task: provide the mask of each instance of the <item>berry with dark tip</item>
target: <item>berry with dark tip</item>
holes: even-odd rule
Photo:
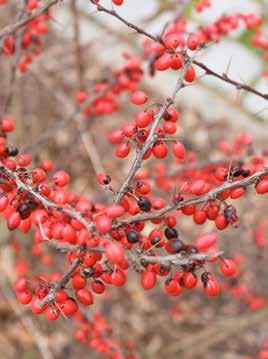
[[[135,243],[137,243],[139,240],[139,236],[137,232],[132,230],[128,232],[127,233],[126,238],[127,236],[127,241],[132,244]]]
[[[171,228],[167,227],[164,232],[166,238],[169,239],[177,238],[178,237],[178,233],[176,229],[175,228]]]
[[[161,238],[157,236],[156,237],[152,237],[151,240],[151,244],[154,245],[158,244],[161,240]]]
[[[6,152],[8,156],[13,157],[17,156],[19,152],[18,148],[14,146],[10,146],[6,148]]]
[[[173,240],[171,244],[171,250],[175,253],[179,253],[184,247],[184,245],[183,241],[182,241],[178,239],[174,240]]]
[[[149,212],[151,209],[152,205],[150,200],[146,197],[142,197],[144,196],[140,197],[138,201],[138,205],[141,210],[145,212]]]

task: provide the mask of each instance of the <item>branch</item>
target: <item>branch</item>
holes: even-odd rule
[[[44,231],[41,221],[38,218],[39,227],[41,234],[43,238],[48,244],[48,245],[61,252],[78,252],[76,251],[84,252],[101,253],[105,252],[103,251],[105,250],[99,247],[88,247],[84,245],[77,245],[64,242],[48,238]]]
[[[196,65],[202,69],[204,70],[207,75],[213,76],[236,87],[239,90],[243,89],[244,90],[248,92],[250,92],[258,96],[264,98],[262,99],[268,100],[268,94],[261,93],[250,86],[246,84],[240,83],[236,81],[231,79],[228,75],[224,73],[221,75],[212,70],[202,63],[198,61],[195,60],[194,63]]]
[[[227,163],[230,163],[230,158],[226,157],[222,157],[224,158],[216,159],[210,159],[202,161],[197,162],[191,162],[183,164],[179,164],[176,166],[167,169],[167,176],[172,176],[176,175],[176,176],[189,170],[197,170],[205,168],[209,166],[223,165]],[[233,163],[239,162],[239,161],[243,159],[240,157],[236,157],[238,158],[233,158]],[[154,178],[158,176],[153,177]]]
[[[141,163],[144,155],[148,149],[152,146],[157,139],[156,131],[162,118],[166,111],[171,105],[174,101],[178,92],[183,86],[183,81],[186,73],[189,67],[193,61],[193,58],[188,58],[184,64],[184,66],[180,73],[176,86],[171,97],[166,100],[162,107],[157,114],[155,118],[151,127],[150,132],[143,146],[137,153],[134,161],[131,167],[128,175],[117,194],[115,202],[119,203],[122,198],[127,191],[132,180],[135,174],[139,169],[141,167]]]
[[[48,244],[49,245],[57,250],[58,250],[61,252],[72,252],[81,251],[83,248],[83,246],[79,245],[74,245],[67,243],[63,243],[57,240],[51,239],[46,239]],[[85,250],[85,252],[98,253],[103,253],[104,251],[104,249],[99,247],[86,247]]]
[[[108,14],[116,18],[121,22],[123,23],[128,27],[134,30],[138,33],[142,34],[147,37],[154,41],[159,42],[163,44],[163,43],[162,39],[155,36],[151,34],[140,28],[134,24],[130,22],[129,22],[118,14],[114,9],[110,10],[101,5],[94,0],[90,0],[96,7],[98,11],[107,13]]]
[[[193,254],[189,255],[180,253],[172,255],[162,256],[157,256],[141,255],[140,259],[147,261],[145,262],[154,263],[168,264],[177,265],[184,265],[192,263],[194,261],[204,261],[204,260],[217,257],[223,254],[223,252],[218,252],[216,253],[201,253]]]
[[[88,222],[83,216],[82,214],[70,208],[63,207],[54,203],[47,199],[42,196],[37,192],[29,185],[21,181],[18,175],[14,172],[6,167],[2,165],[0,168],[0,173],[2,172],[1,171],[8,177],[14,180],[18,188],[22,189],[30,193],[42,203],[45,208],[47,208],[56,209],[77,220],[82,224],[83,224],[88,231],[91,232],[94,227],[94,225],[92,222]]]
[[[11,34],[12,34],[29,23],[32,20],[40,15],[44,13],[51,7],[57,3],[62,1],[64,0],[50,0],[46,1],[45,5],[39,8],[35,11],[19,20],[13,24],[7,26],[0,30],[0,39]]]
[[[235,81],[231,79],[225,74],[221,75],[210,69],[202,63],[198,61],[194,60],[193,63],[197,66],[205,71],[207,75],[213,76],[229,84],[235,86],[238,90],[242,89],[266,100],[268,100],[268,94],[262,93],[258,91],[246,84]],[[99,4],[94,0],[90,0],[96,7],[98,11],[106,13],[114,17],[124,24],[138,33],[143,35],[152,40],[159,43],[164,46],[165,46],[163,41],[161,37],[152,35],[152,34],[147,32],[141,28],[128,21],[122,17],[114,10],[110,10]]]
[[[162,256],[139,255],[135,256],[135,260],[144,260],[150,263],[157,263],[177,265],[185,265],[193,263],[195,261],[203,261],[207,259],[212,258],[219,256],[223,254],[223,252],[219,252],[215,253],[209,253],[185,254],[180,253],[172,255]],[[54,302],[57,291],[65,287],[68,282],[71,279],[72,275],[83,261],[83,258],[76,258],[69,269],[57,282],[53,284],[53,286],[50,291],[42,300],[40,304],[41,308],[50,303]],[[71,249],[73,246],[68,244],[66,248],[70,247]],[[80,252],[84,252],[83,248]],[[88,250],[92,250],[89,247]],[[77,245],[73,247],[78,247]]]
[[[54,301],[57,291],[65,287],[66,285],[69,281],[71,279],[72,275],[82,262],[82,259],[80,258],[76,258],[73,262],[71,266],[67,272],[55,283],[48,294],[44,297],[40,303],[40,306],[41,308],[45,306],[46,304],[51,303]]]
[[[153,212],[148,214],[144,214],[133,216],[127,220],[116,223],[113,227],[113,229],[119,228],[126,225],[142,221],[149,220],[157,218],[161,218],[168,213],[182,208],[189,205],[197,204],[217,199],[218,195],[226,190],[229,190],[242,187],[245,188],[257,182],[260,178],[268,173],[268,167],[265,168],[246,178],[239,181],[233,182],[227,182],[211,190],[209,193],[186,200],[173,204],[167,206],[161,210]]]

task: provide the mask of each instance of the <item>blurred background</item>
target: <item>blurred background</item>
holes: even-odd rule
[[[11,141],[32,155],[36,166],[44,159],[52,159],[56,164],[55,169],[66,169],[72,176],[71,189],[95,201],[112,201],[99,187],[95,179],[95,174],[104,170],[112,174],[114,186],[118,188],[132,161],[132,156],[121,162],[112,155],[113,147],[106,139],[109,131],[132,119],[135,109],[129,102],[127,94],[120,98],[121,109],[113,115],[101,116],[85,121],[82,128],[76,124],[77,110],[75,103],[75,95],[81,80],[78,63],[82,64],[83,84],[89,93],[96,82],[109,78],[110,72],[124,62],[121,52],[128,49],[132,54],[138,54],[141,47],[141,38],[107,14],[98,14],[88,1],[81,0],[73,1],[69,0],[53,8],[50,31],[43,39],[41,56],[36,57],[26,73],[19,73],[16,78],[11,108],[16,120],[16,130]],[[242,220],[238,229],[230,228],[219,234],[220,249],[230,256],[236,255],[242,273],[238,284],[235,280],[225,283],[231,288],[218,298],[208,298],[200,291],[189,292],[178,298],[168,298],[159,287],[148,294],[141,289],[138,276],[128,273],[131,278],[123,289],[110,289],[106,296],[96,300],[95,308],[104,313],[114,331],[114,336],[125,343],[132,342],[141,358],[159,359],[168,358],[241,359],[251,354],[255,359],[264,339],[268,338],[268,312],[266,301],[268,293],[267,270],[267,247],[257,246],[258,231],[262,231],[266,242],[268,234],[267,198],[257,198],[252,190],[247,196],[235,203]],[[73,340],[76,324],[63,319],[53,323],[34,317],[28,310],[18,304],[12,291],[12,283],[17,274],[32,268],[39,274],[44,270],[44,265],[49,265],[52,271],[64,268],[63,255],[55,253],[53,249],[43,246],[41,255],[36,256],[32,249],[31,236],[7,232],[6,224],[2,222],[0,244],[0,358],[46,359],[59,358],[102,358],[101,354],[97,354]],[[248,93],[239,92],[230,86],[207,76],[200,78],[194,86],[189,86],[178,96],[176,104],[181,114],[181,136],[186,139],[188,147],[196,151],[200,161],[218,159],[217,145],[222,140],[232,141],[239,133],[250,133],[254,139],[253,151],[257,154],[267,147],[268,106],[266,101]],[[263,16],[267,27],[268,9],[268,0],[212,0],[212,7],[200,14],[194,11],[194,1],[156,0],[127,0],[119,10],[122,16],[157,35],[175,11],[182,11],[193,28],[212,21],[222,14],[254,12]],[[211,46],[200,54],[200,60],[218,73],[227,71],[231,78],[251,85],[263,92],[268,92],[268,79],[263,75],[267,65],[261,52],[251,45],[252,32],[243,28],[225,38],[218,46]],[[170,93],[176,80],[175,74],[166,72],[152,77],[146,76],[142,82],[142,88],[147,90],[154,102],[162,102]],[[180,230],[190,243],[201,232],[216,230],[210,221],[201,226],[194,226],[191,218],[181,218]],[[12,62],[9,58],[0,56],[0,100],[2,104],[9,88]],[[0,7],[0,28],[12,22],[19,7],[19,0],[11,0],[9,5]],[[243,296],[243,287],[252,295],[251,301]],[[79,33],[79,60],[75,39]],[[103,6],[111,7],[110,1],[102,1]]]

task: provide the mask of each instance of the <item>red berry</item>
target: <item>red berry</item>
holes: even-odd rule
[[[30,11],[30,12],[37,8],[38,6],[38,1],[36,0],[28,0],[27,7],[28,11]]]
[[[123,246],[119,243],[110,243],[106,246],[105,251],[105,253],[107,258],[111,263],[120,265],[124,260],[125,258],[125,252]]]
[[[45,315],[46,319],[50,321],[54,321],[57,320],[60,314],[60,313],[59,309],[53,306],[53,307],[51,306],[47,306],[49,307],[46,307],[45,311]]]
[[[116,147],[116,151],[115,152],[117,157],[122,158],[123,158],[127,157],[130,151],[130,146],[129,142],[125,143],[122,143]]]
[[[167,279],[164,285],[164,290],[166,293],[167,294],[171,296],[177,296],[181,294],[183,290],[183,289],[177,281],[173,279]]]
[[[17,292],[23,292],[27,289],[28,283],[28,281],[24,278],[19,278],[14,284],[14,290]]]
[[[122,5],[124,1],[125,0],[112,0],[113,4],[117,5],[118,6]]]
[[[81,289],[77,291],[76,294],[77,299],[83,304],[86,305],[92,305],[94,302],[93,296],[91,292],[89,290],[85,289]]]
[[[170,134],[175,134],[177,130],[177,127],[175,123],[171,121],[165,121],[163,125],[163,129],[165,133]]]
[[[204,283],[204,291],[210,296],[216,296],[218,295],[220,291],[220,287],[218,282],[214,276],[210,275],[209,276],[205,282]]]
[[[164,42],[166,47],[170,49],[176,49],[181,43],[180,35],[176,33],[171,33],[166,36],[165,37]]]
[[[172,62],[172,56],[169,54],[164,54],[154,62],[154,66],[156,70],[160,71],[164,71],[166,70],[171,66]]]
[[[218,167],[215,172],[215,177],[220,181],[225,181],[228,175],[228,169],[223,167]]]
[[[141,278],[141,282],[142,286],[145,290],[149,290],[153,288],[155,286],[156,282],[156,276],[155,272],[151,271],[146,271],[142,274]]]
[[[124,208],[122,206],[118,205],[110,205],[108,208],[107,206],[106,213],[108,216],[109,217],[113,219],[119,217],[121,217],[125,212]]]
[[[136,190],[139,194],[143,194],[143,195],[147,194],[151,191],[151,187],[149,183],[141,180],[142,181],[138,181],[136,185]]]
[[[111,230],[112,226],[112,222],[111,218],[105,215],[101,215],[103,216],[98,216],[96,219],[96,226],[99,232],[100,231],[102,233],[107,233]]]
[[[88,96],[87,92],[85,91],[78,91],[76,94],[76,100],[78,103],[82,103],[85,102]]]
[[[184,145],[180,142],[174,142],[172,147],[173,153],[174,154],[176,158],[180,159],[184,159],[186,152]]]
[[[196,50],[199,45],[199,36],[196,34],[193,33],[189,35],[187,39],[187,45],[188,49],[192,50],[192,51]]]
[[[48,160],[44,160],[41,165],[42,169],[46,171],[47,172],[52,170],[54,166],[54,163],[52,161]]]
[[[196,210],[194,214],[193,215],[194,222],[197,224],[202,224],[206,221],[207,217],[207,215],[205,211],[203,210]]]
[[[61,312],[62,311],[65,316],[70,317],[75,314],[78,310],[78,307],[77,302],[70,298],[60,303]]]
[[[245,189],[241,187],[240,188],[236,188],[231,190],[230,193],[230,198],[235,199],[239,198],[244,195],[245,191]]]
[[[72,285],[74,289],[81,289],[85,287],[87,283],[87,281],[85,277],[83,277],[79,274],[75,274],[72,278]]]
[[[237,273],[237,269],[236,265],[234,261],[230,259],[226,259],[222,261],[221,261],[220,265],[220,269],[221,273],[225,276],[233,276]]]
[[[174,70],[178,70],[182,68],[183,64],[183,59],[181,55],[179,54],[173,54],[171,57],[171,62],[170,67]]]
[[[163,158],[167,156],[168,151],[168,147],[166,143],[162,141],[158,141],[153,145],[152,150],[153,153],[156,158]]]
[[[183,286],[184,287],[188,289],[190,289],[196,286],[198,281],[197,277],[194,273],[188,272],[189,273],[184,273],[181,279]]]
[[[126,276],[124,272],[120,270],[115,270],[111,275],[111,283],[114,285],[118,287],[120,287],[124,285],[126,281]]]
[[[42,299],[40,299],[37,297],[33,297],[31,304],[31,310],[33,313],[38,315],[39,314],[43,313],[46,309],[47,307],[45,306],[41,307],[40,304],[41,306]]]
[[[102,185],[107,185],[111,182],[111,178],[108,174],[104,173],[99,173],[97,176],[97,178],[98,182]]]
[[[0,212],[3,212],[7,207],[9,203],[8,197],[6,196],[1,196],[0,199]]]
[[[9,230],[15,230],[19,225],[21,220],[20,216],[18,212],[15,212],[11,214],[7,221],[7,225]]]
[[[70,177],[67,172],[63,171],[57,171],[53,176],[53,180],[56,185],[60,187],[63,187],[67,185],[70,181]]]
[[[19,292],[17,294],[17,298],[20,303],[26,305],[24,304],[29,304],[32,300],[32,292],[30,290],[26,289],[25,291]]]
[[[102,294],[105,290],[105,285],[103,284],[104,283],[98,280],[94,280],[96,281],[93,281],[91,285],[93,292],[97,293],[98,294]]]
[[[214,233],[210,232],[206,232],[202,234],[201,234],[197,237],[195,241],[195,245],[198,249],[200,251],[206,250],[211,247],[215,245],[217,240],[217,236]]]
[[[190,65],[187,70],[184,78],[187,82],[192,82],[194,81],[196,76],[194,67],[191,65]]]
[[[143,111],[138,112],[136,116],[135,121],[136,126],[140,128],[144,128],[148,126],[151,122],[153,119],[153,113],[154,112],[145,110]]]
[[[110,132],[108,136],[109,140],[113,143],[117,143],[123,141],[124,137],[124,134],[122,129],[117,129],[119,130],[114,130]]]
[[[220,214],[220,215],[217,216],[215,220],[216,227],[220,230],[221,230],[225,229],[228,225],[228,221],[226,220],[225,216]]]
[[[264,180],[260,180],[256,186],[256,192],[259,194],[263,194],[268,192],[268,179],[262,179]]]
[[[148,99],[148,97],[145,92],[141,91],[136,91],[132,93],[131,98],[131,102],[136,105],[142,105],[146,103]]]
[[[14,119],[12,115],[7,115],[9,116],[4,116],[1,123],[2,130],[5,132],[10,132],[14,131],[15,128]]]

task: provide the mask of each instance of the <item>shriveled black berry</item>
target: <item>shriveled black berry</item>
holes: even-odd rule
[[[95,271],[96,270],[92,267],[85,268],[87,267],[83,268],[82,269],[82,273],[84,276],[90,278],[88,277],[92,277]]]
[[[179,193],[178,193],[174,195],[173,200],[174,203],[178,203],[184,201],[184,197]]]
[[[196,246],[192,245],[188,245],[186,248],[187,255],[188,254],[194,254],[198,253],[198,248],[197,250]]]
[[[178,253],[184,248],[184,245],[183,241],[179,240],[180,239],[176,239],[172,241],[171,245],[171,249],[173,252]]]
[[[231,175],[234,177],[238,177],[240,176],[242,171],[240,166],[232,166],[231,171]]]
[[[21,219],[27,219],[31,214],[31,207],[27,204],[29,203],[24,203],[20,204],[17,208],[17,212],[19,213]]]
[[[195,263],[189,263],[187,264],[182,266],[183,271],[186,272],[192,272],[194,271],[196,267]]]
[[[144,267],[146,268],[149,264],[149,262],[148,262],[144,259],[143,258],[140,260],[140,264]]]
[[[111,178],[108,174],[104,180],[103,179],[103,184],[106,185],[107,185],[111,182]]]
[[[210,273],[208,272],[203,272],[201,276],[201,280],[204,284],[207,283],[207,282],[209,278]]]
[[[33,200],[31,200],[27,202],[28,206],[32,209],[36,209],[37,205],[38,206],[36,202]]]
[[[126,235],[127,239],[128,242],[134,244],[132,243],[137,243],[139,240],[139,236],[137,232],[132,230],[126,233],[128,234]]]
[[[155,245],[161,241],[161,238],[157,236],[153,237],[151,239],[151,244],[154,245]]]
[[[8,156],[13,157],[17,156],[19,152],[18,148],[14,146],[8,146],[10,147],[6,147],[6,152]]]
[[[144,196],[140,197],[138,201],[138,205],[141,210],[145,212],[149,212],[151,209],[152,205],[150,200],[146,197],[142,197]]]
[[[176,238],[178,237],[178,233],[176,229],[175,228],[171,228],[167,227],[164,231],[165,237],[168,239]]]
[[[170,278],[168,278],[165,280],[165,284],[167,285],[171,284],[169,283],[174,279]]]
[[[250,175],[250,171],[247,169],[242,169],[242,176],[244,177],[248,177]]]
[[[170,267],[165,265],[161,265],[160,268],[160,273],[164,275],[164,274],[168,274],[170,271]]]

